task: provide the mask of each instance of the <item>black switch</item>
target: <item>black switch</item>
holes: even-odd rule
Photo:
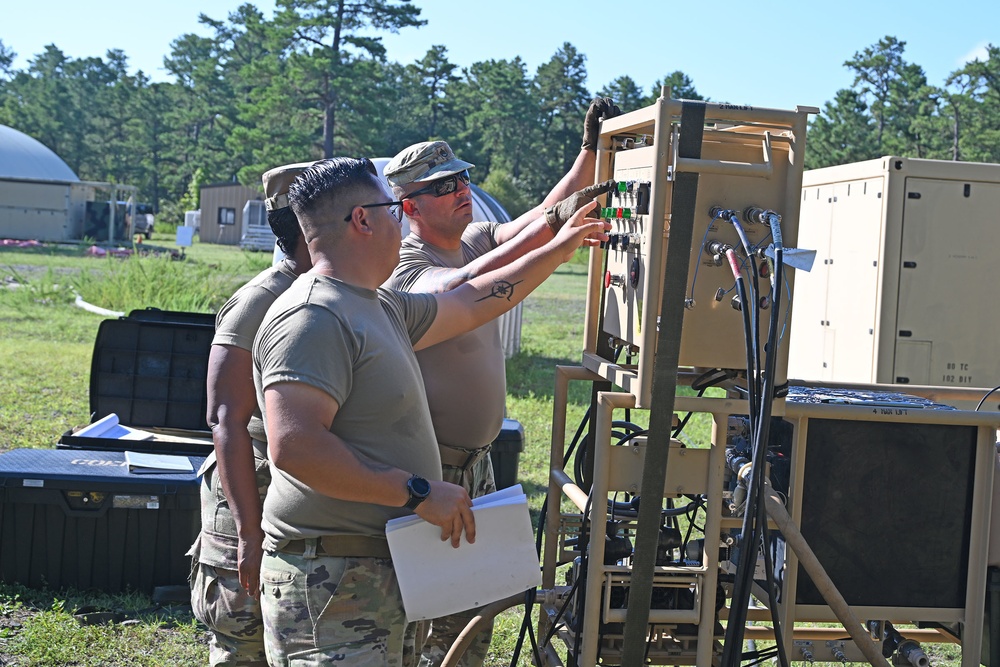
[[[635,213],[639,215],[645,215],[649,213],[649,209],[651,184],[648,182],[638,183],[636,205]]]

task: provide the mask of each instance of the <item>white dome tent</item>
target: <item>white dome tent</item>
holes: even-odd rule
[[[0,125],[0,180],[24,180],[75,183],[80,180],[72,170],[57,154],[35,139],[11,127]]]
[[[0,238],[47,241],[66,241],[88,237],[103,240],[121,240],[129,237],[129,216],[134,214],[134,204],[130,207],[124,204],[125,199],[134,201],[135,187],[115,184],[81,181],[65,161],[39,141],[11,127],[0,125]],[[120,202],[118,206],[109,206],[112,201]]]

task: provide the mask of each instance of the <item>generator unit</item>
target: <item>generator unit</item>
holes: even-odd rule
[[[810,381],[915,385],[974,388],[1000,385],[1000,340],[995,334],[1000,318],[994,308],[990,251],[1000,246],[1000,165],[889,157],[804,172],[797,244],[818,251],[812,272],[797,272],[789,344],[789,377]]]
[[[654,105],[602,121],[595,181],[613,183],[597,214],[611,224],[607,243],[590,251],[582,365],[557,366],[538,631],[540,664],[550,667],[609,665],[736,665],[773,655],[745,649],[746,640],[778,640],[773,653],[806,660],[879,664],[886,655],[920,661],[919,641],[940,641],[946,628],[961,627],[962,667],[975,667],[980,657],[998,412],[961,411],[917,394],[886,393],[880,385],[895,382],[923,387],[949,369],[967,387],[986,382],[972,341],[948,349],[943,371],[935,368],[941,319],[961,308],[951,294],[984,273],[977,267],[991,244],[979,198],[996,197],[981,165],[960,165],[962,181],[935,179],[926,162],[890,158],[868,165],[876,174],[804,181],[802,167],[809,106],[788,110],[671,99],[666,89]],[[869,389],[834,388],[836,376],[795,367],[788,351],[834,351],[866,357],[853,337],[863,321],[869,373],[847,378]],[[570,381],[591,383],[591,409],[567,446],[567,405]],[[711,442],[683,441],[684,425],[695,412],[712,421]],[[876,375],[872,363],[891,342],[892,377]],[[551,644],[556,637],[566,646],[565,658]],[[823,329],[793,328],[812,319]]]
[[[707,102],[697,121],[690,119],[683,135],[682,101],[662,97],[653,105],[604,121],[599,162],[599,180],[613,179],[614,187],[601,204],[600,215],[613,224],[604,253],[591,254],[583,365],[636,396],[636,408],[650,408],[653,370],[667,276],[686,274],[678,365],[689,368],[746,369],[746,334],[766,338],[769,309],[775,303],[779,322],[787,322],[794,275],[789,269],[777,287],[770,285],[774,244],[795,247],[806,123],[813,107],[782,110]],[[776,346],[776,377],[785,378],[787,345]],[[756,332],[745,331],[743,314],[748,310],[762,315],[753,322]],[[735,273],[746,276],[748,293],[739,293]],[[692,185],[679,199],[677,193],[686,176]]]

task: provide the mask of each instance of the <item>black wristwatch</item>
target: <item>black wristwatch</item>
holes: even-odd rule
[[[425,479],[417,475],[413,475],[407,482],[407,489],[409,493],[409,499],[403,507],[413,510],[430,495],[431,488],[430,483]]]

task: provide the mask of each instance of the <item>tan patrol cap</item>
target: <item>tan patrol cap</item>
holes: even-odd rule
[[[473,164],[457,159],[449,145],[444,141],[433,141],[414,144],[400,152],[386,164],[383,173],[390,185],[400,187],[411,183],[424,182],[452,175],[474,167]]]
[[[265,196],[265,206],[268,211],[278,210],[289,206],[288,193],[290,184],[306,169],[316,162],[303,162],[276,167],[262,174],[262,180]]]

